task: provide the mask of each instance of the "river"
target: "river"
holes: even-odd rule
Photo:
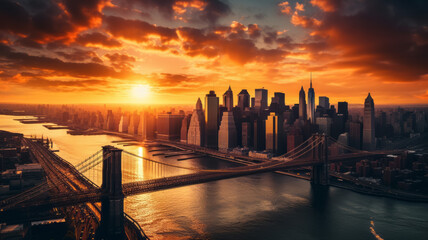
[[[278,239],[323,239],[327,240],[358,239],[383,239],[387,240],[402,239],[428,239],[428,204],[408,202],[387,198],[365,195],[334,187],[324,188],[313,187],[308,181],[272,173],[266,173],[166,190],[129,197],[125,199],[125,211],[137,221],[151,239],[255,239],[259,240]],[[105,135],[85,136],[69,136],[64,129],[56,130],[48,130],[40,124],[23,124],[12,119],[24,117],[0,115],[0,130],[23,133],[27,136],[34,135],[53,138],[54,148],[59,150],[58,155],[75,165],[100,149],[102,145],[116,145],[111,141],[120,141],[118,137]],[[189,170],[172,169],[131,157],[123,157],[124,182],[135,181],[187,173]],[[146,148],[135,146],[117,146],[133,153],[177,165],[208,169],[234,167],[234,164],[220,160],[208,158],[177,161],[181,156],[167,158],[152,155],[160,152],[149,152]],[[85,173],[98,184],[100,180],[100,165]]]

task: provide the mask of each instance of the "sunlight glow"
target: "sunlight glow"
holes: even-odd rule
[[[136,85],[131,89],[132,91],[132,95],[134,98],[141,99],[145,99],[149,97],[150,95],[150,91],[151,89],[149,85]]]

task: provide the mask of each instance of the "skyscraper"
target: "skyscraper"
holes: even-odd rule
[[[366,150],[373,150],[376,148],[375,137],[375,115],[374,102],[370,94],[370,92],[365,100],[364,107],[363,129],[363,149]]]
[[[236,147],[237,141],[237,133],[233,115],[233,112],[229,111],[223,113],[223,116],[221,121],[220,128],[218,134],[218,149],[221,151],[226,151],[229,149]]]
[[[227,111],[231,111],[233,107],[233,90],[232,92],[230,85],[228,89],[223,95],[223,103],[224,107],[228,108],[227,109]]]
[[[198,146],[204,146],[205,136],[205,119],[200,98],[198,98],[196,105],[196,107],[193,112],[191,118],[187,134],[187,143],[190,144]]]
[[[219,107],[219,98],[218,98],[213,90],[212,90],[206,95],[205,100],[205,133],[206,131],[205,138],[205,145],[208,147],[213,148],[217,148],[218,142],[218,125],[219,111],[218,113]]]
[[[307,111],[308,119],[309,119],[311,123],[315,123],[315,93],[313,88],[312,87],[312,72],[311,74],[310,83],[310,87],[308,91],[308,106]]]
[[[338,102],[338,114],[342,114],[344,116],[344,120],[347,121],[348,119],[348,114],[349,116],[348,109],[348,104],[345,100],[345,102]]]
[[[238,107],[243,111],[246,109],[244,108],[250,107],[250,96],[246,89],[243,89],[238,95]]]
[[[331,108],[330,107],[329,98],[325,96],[320,96],[319,99],[319,106],[320,106],[325,109],[327,110]]]
[[[281,116],[277,116],[275,113],[271,113],[265,121],[266,130],[265,134],[266,150],[268,150],[272,151],[272,153],[282,154],[285,150],[286,145],[285,147],[283,132],[283,123],[282,118]]]
[[[302,85],[300,92],[299,93],[299,117],[300,119],[305,120],[307,119],[306,113],[306,107],[305,92]]]
[[[260,110],[260,109],[263,110],[267,108],[267,103],[268,91],[265,89],[255,89],[255,103],[254,107]]]

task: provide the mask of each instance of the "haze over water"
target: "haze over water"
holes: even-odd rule
[[[138,221],[150,239],[327,239],[426,239],[428,232],[428,204],[408,202],[364,195],[333,187],[326,189],[315,188],[307,181],[272,173],[267,173],[177,188],[129,197],[125,199],[125,212]],[[104,145],[116,145],[111,141],[120,141],[118,137],[104,135],[88,136],[76,136],[68,135],[65,130],[48,130],[40,124],[22,124],[12,119],[21,117],[0,115],[0,129],[15,132],[52,138],[55,149],[61,150],[57,154],[75,165],[100,149]],[[123,157],[124,182],[162,177],[188,173],[191,171],[167,168],[141,160]],[[151,155],[146,148],[135,146],[117,146],[139,155],[183,166],[209,169],[231,167],[235,164],[209,158],[177,161],[181,156],[166,158]],[[99,183],[100,175],[97,168],[86,173],[90,178]]]

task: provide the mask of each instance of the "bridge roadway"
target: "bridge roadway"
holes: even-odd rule
[[[50,191],[55,192],[41,198],[32,199],[37,192],[37,188],[22,198],[16,206],[22,209],[31,209],[31,205],[45,207],[67,207],[79,205],[79,207],[66,208],[66,213],[71,214],[70,218],[78,222],[91,222],[90,228],[95,231],[101,220],[100,199],[99,188],[69,163],[45,147],[40,143],[24,138],[22,143],[29,147],[31,153],[37,162],[41,164],[47,176]],[[131,218],[125,214],[125,232],[129,239],[144,239],[145,235],[139,225]],[[83,196],[89,193],[95,193],[97,201],[92,200],[84,201],[80,200],[72,204],[60,204],[56,205],[55,202],[68,202],[72,202],[75,196]],[[77,216],[87,218],[85,219],[77,219]],[[38,189],[47,189],[43,186]]]
[[[268,172],[287,169],[299,168],[319,164],[319,162],[311,159],[297,159],[299,160],[280,161],[276,160],[268,161],[256,164],[212,171],[202,171],[194,173],[163,178],[142,181],[123,184],[123,192],[125,196],[129,196],[178,187],[225,179],[243,176],[252,174]],[[27,207],[44,206],[48,205],[53,206],[68,206],[91,202],[93,203],[98,202],[102,199],[102,194],[98,188],[92,188],[72,195],[66,193],[62,194],[58,194],[38,201],[30,201],[20,204],[20,207]],[[340,162],[358,159],[364,157],[382,156],[388,154],[397,153],[397,151],[391,151],[389,152],[363,152],[352,154],[347,154],[329,157],[329,162]]]

